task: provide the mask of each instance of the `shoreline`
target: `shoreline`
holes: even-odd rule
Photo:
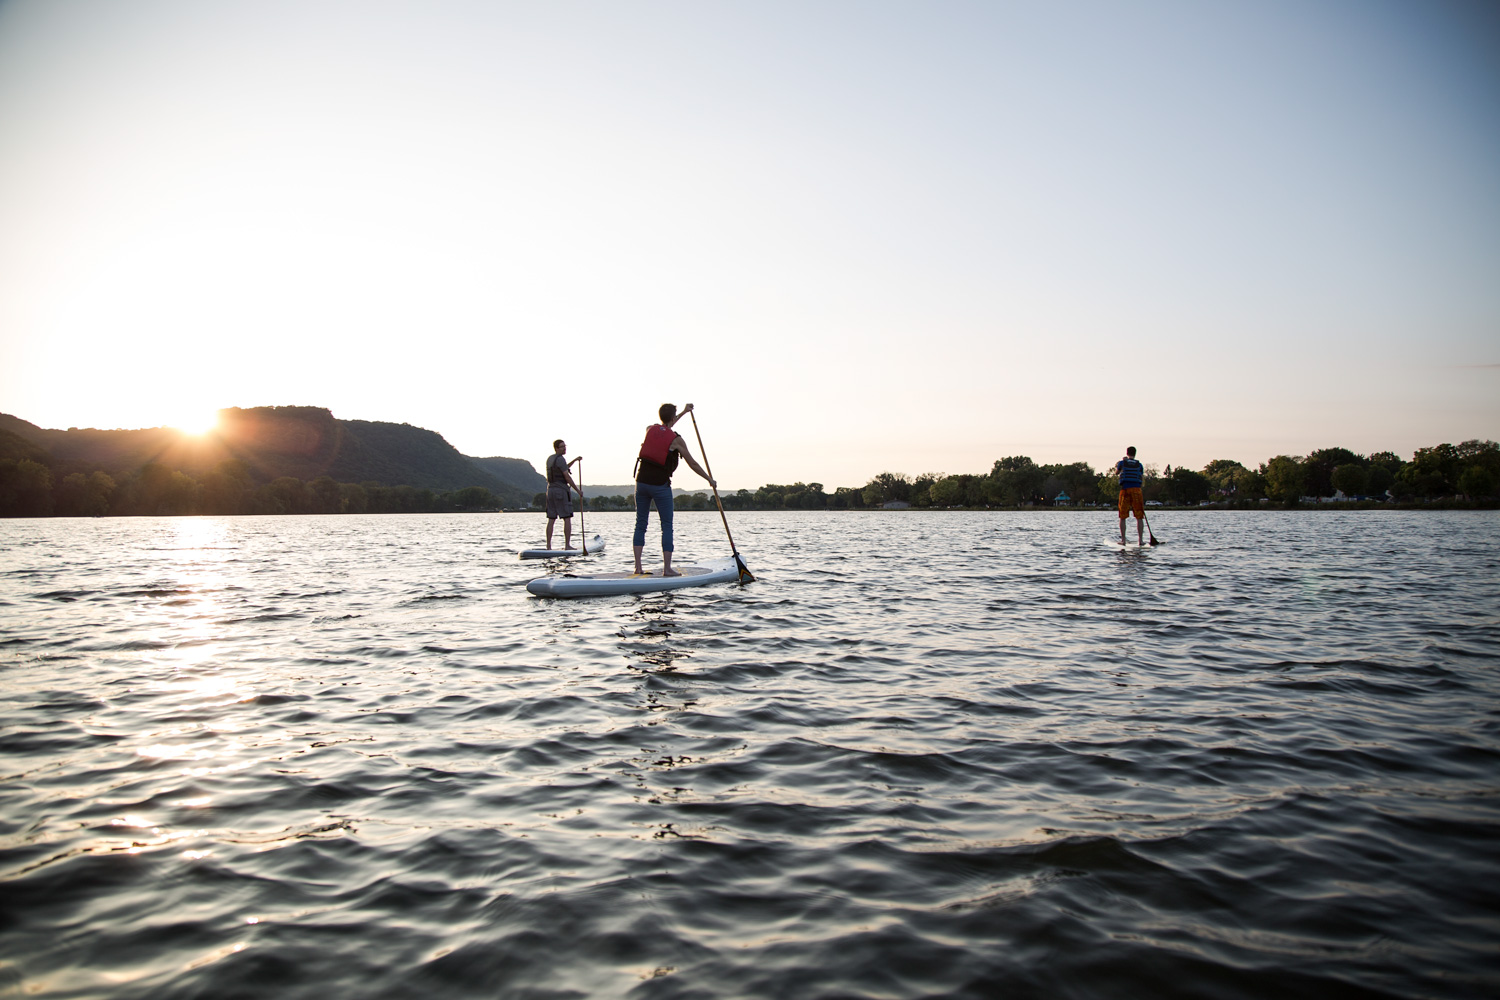
[[[1266,512],[1273,513],[1308,513],[1361,511],[1392,512],[1500,511],[1500,501],[1447,501],[1443,502],[1404,504],[1340,503],[1297,505],[1222,504],[1155,508],[1152,513]],[[1083,507],[1019,506],[1013,507],[808,508],[735,508],[727,513],[877,513],[897,515],[917,513],[984,513],[1103,514],[1117,512],[1117,507]],[[189,518],[194,517],[244,517],[267,518],[308,516],[327,517],[362,516],[382,517],[400,514],[421,515],[514,515],[543,516],[543,509],[504,508],[471,510],[296,514],[133,514],[20,516],[0,518],[4,521],[125,519],[147,517]],[[702,509],[677,509],[674,515],[719,514],[717,508]],[[613,514],[634,514],[630,508],[586,511],[588,515]]]

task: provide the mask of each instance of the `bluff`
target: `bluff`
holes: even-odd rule
[[[327,408],[302,405],[221,409],[216,430],[196,437],[168,427],[102,430],[93,428],[45,429],[12,415],[0,414],[0,444],[8,453],[32,446],[48,454],[55,476],[102,470],[118,478],[133,475],[150,463],[200,477],[227,461],[237,461],[257,486],[285,476],[310,481],[325,475],[338,482],[407,486],[448,492],[478,485],[490,490],[507,506],[525,506],[545,481],[525,460],[497,458],[475,460],[463,455],[436,432],[407,424],[335,418]]]

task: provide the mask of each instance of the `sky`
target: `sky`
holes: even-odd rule
[[[320,405],[342,418],[402,422],[437,430],[464,454],[544,460],[557,436],[585,460],[585,483],[627,483],[643,431],[661,402],[693,403],[714,475],[729,489],[798,481],[858,487],[878,473],[984,473],[1003,456],[1110,466],[1133,443],[1147,462],[1198,467],[1220,457],[1255,463],[1335,445],[1363,453],[1500,437],[1500,4],[1443,0],[1067,0],[1063,2],[388,2],[384,0],[0,0],[0,409],[46,427],[191,425],[221,406]]]

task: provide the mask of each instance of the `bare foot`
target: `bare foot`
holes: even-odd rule
[[[676,570],[666,569],[663,572],[663,577],[677,577],[683,575]]]

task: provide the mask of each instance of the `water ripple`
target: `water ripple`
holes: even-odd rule
[[[1112,514],[884,512],[749,514],[733,520],[758,584],[573,602],[531,599],[513,552],[536,541],[537,519],[520,515],[44,520],[0,524],[0,771],[0,995],[52,997],[946,997],[1467,997],[1500,993],[1494,958],[1500,879],[1500,710],[1493,667],[1500,650],[1500,518],[1488,513],[1163,513],[1158,550],[1120,549]],[[718,514],[679,513],[679,561],[724,552]],[[597,514],[589,527],[624,539],[631,514]],[[620,547],[590,562],[622,569]]]

